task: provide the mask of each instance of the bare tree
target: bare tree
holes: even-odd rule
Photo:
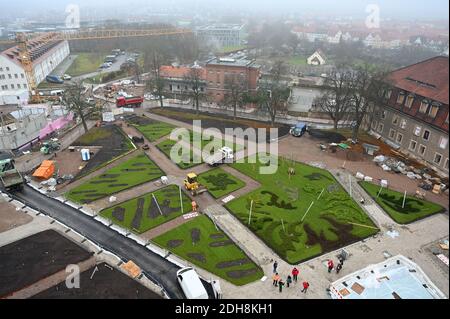
[[[203,82],[204,82],[202,74],[203,74],[203,69],[200,67],[194,67],[190,68],[188,74],[184,78],[184,79],[188,86],[188,90],[185,92],[188,96],[192,97],[194,105],[196,109],[196,115],[199,111],[199,102],[204,96],[202,88],[203,88]]]
[[[226,91],[225,93],[224,100],[225,105],[231,105],[233,108],[233,116],[236,120],[237,112],[237,108],[242,106],[244,103],[244,99],[247,92],[247,83],[244,77],[236,74],[227,75],[224,82],[224,87]]]
[[[346,67],[340,67],[332,70],[326,79],[324,84],[325,90],[324,94],[318,97],[314,101],[314,105],[327,114],[333,120],[334,129],[338,129],[338,123],[346,117],[350,108],[351,98],[351,73]]]
[[[369,64],[366,63],[355,68],[351,73],[350,84],[349,82],[351,93],[351,110],[353,122],[353,139],[356,140],[358,138],[359,130],[364,120],[371,117],[377,105],[383,103],[385,99],[385,93],[389,86],[386,75],[387,75],[387,71],[382,69],[376,68]]]
[[[285,81],[283,81],[283,75],[286,69],[286,67],[283,61],[276,61],[273,66],[267,80],[261,82],[261,85],[258,91],[258,98],[260,107],[269,114],[270,118],[271,125],[274,126],[275,122],[276,116],[280,113],[287,110],[288,103],[290,95],[290,89]]]
[[[87,101],[86,97],[86,93],[88,89],[84,87],[83,83],[75,81],[65,87],[64,93],[61,98],[61,102],[67,109],[69,111],[74,113],[75,117],[79,117],[82,123],[85,132],[87,132],[88,128],[86,120],[90,113],[95,109],[93,105]]]
[[[167,81],[161,76],[160,71],[162,64],[163,59],[161,54],[154,51],[150,53],[146,53],[146,64],[151,74],[146,84],[148,89],[155,93],[158,98],[161,108],[165,107],[163,99],[165,86]],[[149,60],[149,56],[153,57]]]

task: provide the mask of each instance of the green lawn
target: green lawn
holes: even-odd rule
[[[398,223],[402,224],[406,224],[425,217],[441,212],[445,210],[442,206],[434,203],[416,198],[412,196],[406,196],[405,207],[402,208],[404,193],[402,193],[385,188],[381,189],[381,193],[377,196],[380,190],[380,186],[369,182],[361,181],[359,183],[364,189],[389,215],[393,219]]]
[[[219,168],[214,169],[199,175],[199,182],[207,187],[209,192],[212,196],[216,198],[220,198],[233,192],[245,186],[245,183],[239,179]]]
[[[96,76],[85,79],[85,82],[93,84],[100,84],[109,82],[124,78],[128,76],[128,73],[124,71],[113,71],[109,72],[103,72],[99,74],[96,75]]]
[[[97,52],[93,53],[79,53],[76,58],[66,72],[69,76],[79,76],[85,74],[91,73],[97,71],[100,66],[104,61],[106,54]]]
[[[170,134],[175,127],[175,126],[162,122],[152,120],[151,123],[143,125],[133,124],[132,125],[142,133],[150,142],[154,142],[160,138]]]
[[[228,53],[236,51],[238,51],[246,49],[246,46],[240,45],[242,46],[227,46],[220,48],[218,53]]]
[[[262,270],[246,256],[246,254],[236,245],[221,231],[216,229],[212,221],[206,215],[202,215],[152,240],[162,246],[168,249],[175,254],[188,261],[236,285],[244,285],[257,280],[264,275]]]
[[[329,172],[303,164],[279,159],[277,173],[264,175],[259,173],[259,168],[266,164],[254,163],[233,163],[232,167],[260,182],[262,186],[258,189],[229,203],[225,206],[280,256],[288,262],[294,264],[336,249],[375,234],[378,230],[370,219],[340,185]],[[288,167],[295,167],[295,174],[289,178]],[[250,225],[248,226],[249,212],[252,199],[253,205]],[[305,215],[312,202],[314,202],[307,215]]]
[[[78,141],[74,142],[78,145],[94,145],[95,141],[103,139],[108,138],[112,135],[112,131],[110,130],[106,127],[93,127],[86,133],[76,140]]]
[[[200,164],[201,163],[193,163],[193,147],[194,149],[193,140],[193,133],[194,132],[190,131],[190,142],[191,148],[190,152],[189,157],[183,158],[181,162],[175,164],[182,169],[190,168]],[[170,159],[170,153],[172,148],[177,142],[172,140],[168,139],[163,141],[156,145],[158,149],[162,151]],[[233,144],[233,148],[234,152],[244,149],[244,146],[239,144]],[[203,150],[207,144],[208,144],[213,140],[201,140],[201,149]],[[224,146],[221,143],[220,146]],[[211,156],[213,154],[210,152]]]
[[[93,178],[87,182],[71,190],[65,194],[66,198],[79,203],[88,203],[124,190],[158,178],[163,175],[163,173],[156,164],[149,159],[146,155],[141,153],[135,157],[108,170],[103,174]]]
[[[180,196],[178,186],[171,185],[158,190],[116,205],[101,211],[100,215],[109,219],[116,224],[128,229],[139,234],[147,231],[153,228],[182,215],[191,212],[191,201],[182,191],[183,211],[181,209]],[[154,201],[152,195],[155,196],[158,206]],[[157,209],[159,204],[161,212]]]
[[[287,59],[287,63],[298,66],[303,66],[307,65],[307,57],[305,56],[294,56]]]

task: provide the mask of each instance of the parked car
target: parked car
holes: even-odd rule
[[[186,267],[181,269],[177,271],[177,278],[180,285],[187,299],[208,299],[208,294],[200,279],[198,275],[194,269],[190,267]]]
[[[71,80],[72,78],[70,75],[66,74],[65,73],[62,77],[63,80]]]

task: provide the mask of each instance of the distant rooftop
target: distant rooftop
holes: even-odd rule
[[[363,269],[343,277],[331,284],[330,289],[332,298],[337,299],[446,299],[445,295],[437,288],[420,268],[414,263],[403,256],[399,255],[390,258],[381,263],[377,264],[371,265]]]
[[[258,67],[258,66],[254,64],[255,60],[250,60],[244,57],[239,58],[227,57],[215,57],[206,62],[207,65],[224,65],[228,66],[245,67],[250,67],[250,66],[254,67]]]

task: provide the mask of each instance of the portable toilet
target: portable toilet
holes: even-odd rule
[[[90,159],[90,154],[89,149],[81,149],[80,153],[81,151],[82,160],[85,161],[91,160]]]

